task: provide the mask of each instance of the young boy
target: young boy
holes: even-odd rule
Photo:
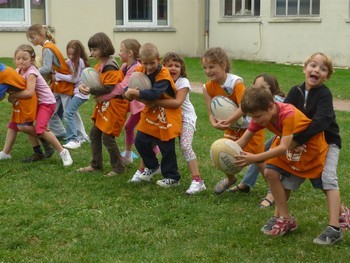
[[[181,130],[182,118],[181,107],[174,109],[159,106],[151,107],[147,106],[147,101],[159,99],[168,99],[176,97],[176,87],[168,70],[160,64],[160,59],[157,47],[153,44],[147,43],[140,47],[140,58],[142,66],[138,67],[135,71],[140,71],[146,74],[151,81],[153,87],[151,89],[140,91],[136,89],[129,89],[125,92],[124,97],[129,100],[136,99],[144,101],[146,105],[142,111],[139,123],[137,127],[137,134],[135,140],[135,146],[144,162],[145,166],[144,172],[140,175],[140,179],[146,181],[150,181],[153,175],[159,173],[159,168],[165,179],[156,181],[160,187],[170,187],[178,185],[181,177],[178,168],[175,150],[175,139],[180,136]],[[154,144],[158,145],[162,155],[161,166],[153,150]]]
[[[340,228],[350,228],[350,212],[345,206],[341,206],[341,201],[337,175],[336,173],[341,145],[341,138],[339,132],[339,126],[337,125],[333,105],[333,100],[331,92],[324,84],[325,81],[329,80],[334,70],[333,63],[329,57],[325,54],[318,52],[308,57],[304,64],[305,82],[300,85],[294,86],[289,92],[285,102],[292,104],[304,113],[308,118],[313,119],[308,128],[293,139],[293,143],[297,145],[303,145],[315,134],[324,131],[326,140],[328,144],[328,150],[324,169],[321,176],[323,189],[327,197],[328,208],[329,212],[329,221],[328,225],[325,229],[313,242],[320,245],[331,245],[342,239],[342,233]]]
[[[306,143],[305,148],[301,147],[291,148],[291,143],[295,135],[305,130],[311,122],[304,114],[292,105],[283,103],[275,102],[271,91],[265,87],[253,87],[246,88],[243,96],[241,104],[242,111],[252,118],[247,130],[244,134],[237,142],[242,148],[246,145],[253,136],[256,131],[266,128],[277,135],[272,143],[271,147],[268,151],[258,154],[252,154],[245,152],[237,156],[237,165],[241,166],[245,166],[252,163],[266,161],[266,165],[264,173],[276,202],[276,208],[274,217],[275,221],[271,229],[262,231],[266,234],[274,236],[283,235],[297,228],[296,220],[289,213],[287,202],[291,190],[297,190],[306,178],[309,178],[315,188],[322,188],[320,176],[323,169],[327,146],[323,132],[316,134]]]

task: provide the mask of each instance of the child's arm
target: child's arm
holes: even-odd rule
[[[124,93],[124,97],[129,100],[138,99],[136,100],[148,101],[152,101],[158,99],[162,94],[166,92],[170,84],[168,80],[162,80],[157,82],[156,82],[151,89],[146,89],[141,91],[136,89],[129,89]]]
[[[215,118],[211,111],[211,107],[210,106],[212,98],[210,97],[205,88],[203,88],[203,93],[205,100],[209,117],[209,120],[213,127],[217,129],[224,130],[228,129],[229,125],[226,124],[225,125],[223,120],[219,120]]]
[[[26,79],[27,87],[25,90],[20,91],[12,93],[9,96],[9,101],[13,100],[14,99],[27,99],[32,98],[35,92],[36,83],[36,79],[37,77],[33,74],[29,74]]]
[[[271,148],[267,151],[257,154],[253,154],[246,152],[242,152],[241,156],[240,154],[234,157],[238,160],[235,162],[238,166],[242,167],[246,166],[252,163],[257,163],[262,162],[269,159],[285,154],[289,147],[293,139],[293,135],[289,135],[285,136],[282,136],[280,143],[277,147],[271,149]],[[243,138],[244,134],[242,137]]]
[[[75,77],[72,75],[71,74],[67,75],[56,72],[53,76],[56,82],[57,81],[63,81],[72,83],[76,83],[78,81],[79,77]]]
[[[39,69],[40,74],[44,76],[47,75],[51,74],[52,70],[52,66],[54,62],[54,54],[49,48],[45,48],[43,51],[43,66],[40,68]]]
[[[175,109],[181,107],[181,106],[185,100],[187,95],[189,91],[189,88],[183,88],[179,90],[178,90],[176,94],[176,98],[174,99],[163,99],[152,101],[147,101],[146,103],[148,107],[160,106],[162,107]]]

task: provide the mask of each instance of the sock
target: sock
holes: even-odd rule
[[[33,146],[34,153],[42,154],[43,153],[41,149],[41,146],[39,145],[34,147]]]
[[[200,175],[193,175],[192,178],[192,180],[199,182],[203,181]]]
[[[339,231],[340,231],[340,227],[336,227],[331,225],[328,226],[332,227],[334,230]]]
[[[125,151],[125,153],[124,157],[126,158],[130,158],[132,153],[132,151]]]

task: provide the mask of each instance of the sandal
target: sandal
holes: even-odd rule
[[[227,190],[238,181],[237,180],[235,177],[234,179],[230,184],[227,178],[225,178],[223,179],[217,183],[215,187],[214,188],[214,193],[218,195],[221,194]]]
[[[238,192],[245,193],[249,193],[251,189],[250,186],[246,185],[245,184],[243,189],[242,185],[240,188],[239,184],[237,185],[236,185],[228,189],[228,191],[233,193]]]
[[[266,208],[272,207],[275,203],[275,201],[271,201],[271,200],[265,197],[261,199],[259,206],[259,208],[265,209]],[[267,205],[263,205],[264,200],[265,201],[269,204]]]
[[[108,177],[112,177],[117,175],[117,173],[113,171],[111,171],[103,176]]]
[[[88,167],[83,167],[76,170],[78,172],[94,172],[98,170],[99,169],[96,169],[90,166],[86,166]]]

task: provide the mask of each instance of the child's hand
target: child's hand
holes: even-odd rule
[[[144,104],[150,108],[155,107],[153,106],[157,106],[157,105],[156,101],[142,101]]]
[[[139,96],[139,90],[133,89],[128,89],[123,95],[124,98],[130,101],[134,99],[137,99]]]
[[[18,100],[16,98],[15,99],[11,93],[8,97],[8,102],[14,105],[16,104]]]
[[[252,163],[256,163],[257,161],[256,156],[257,155],[242,151],[240,155],[233,156],[236,158],[235,164],[240,167],[244,167]]]
[[[102,101],[100,96],[95,96],[94,98],[95,102],[100,104],[103,103],[103,99]]]
[[[230,124],[225,124],[227,123],[223,120],[221,120],[214,118],[216,122],[212,125],[216,128],[220,130],[227,130],[230,126]]]
[[[83,84],[80,84],[78,88],[81,93],[85,95],[89,95],[90,93],[90,88],[87,86]]]

